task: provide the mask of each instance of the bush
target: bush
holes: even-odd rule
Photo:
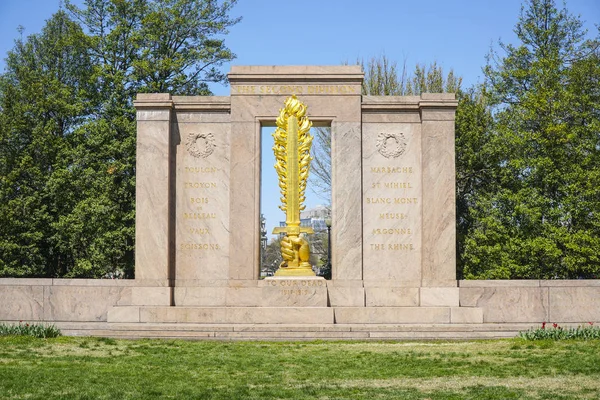
[[[18,325],[14,324],[6,324],[0,323],[0,336],[30,336],[38,338],[53,338],[61,336],[61,331],[55,325],[34,324],[24,323],[21,320]]]
[[[528,340],[555,340],[578,339],[588,340],[591,339],[600,339],[600,327],[593,326],[593,322],[589,322],[587,326],[579,326],[576,328],[566,328],[560,327],[557,323],[553,323],[552,327],[546,328],[546,322],[544,322],[540,328],[532,328],[526,331],[519,332],[519,337]]]

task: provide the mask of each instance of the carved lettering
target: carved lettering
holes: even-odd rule
[[[389,244],[386,246],[385,244],[381,244],[377,243],[379,244],[370,244],[370,249],[374,251],[410,251],[414,250],[414,247],[412,243],[395,243]]]
[[[405,197],[402,197],[398,198],[394,198],[394,204],[417,204],[418,199],[415,197],[411,198]]]
[[[281,294],[286,295],[308,295],[309,293],[309,291],[305,289],[282,289],[281,292]]]
[[[412,234],[411,228],[375,228],[371,231],[373,235],[390,235],[388,234],[395,235],[408,235]]]
[[[203,189],[210,188],[216,188],[217,184],[214,182],[185,182],[184,184],[184,188],[188,189],[193,188],[205,188]]]
[[[402,213],[380,213],[379,215],[379,219],[404,219],[406,218],[406,214]]]
[[[391,204],[392,202],[391,198],[381,198],[367,197],[367,204]]]
[[[400,250],[401,251],[410,251],[414,250],[413,245],[412,243],[404,244],[399,243],[395,243],[393,244],[388,244],[388,250],[392,250],[396,251]]]
[[[215,173],[217,172],[217,168],[213,167],[185,167],[185,172],[188,173]]]
[[[286,95],[295,94],[300,95],[304,94],[317,95],[336,95],[359,94],[360,89],[356,86],[346,85],[263,85],[259,86],[251,85],[235,85],[231,87],[233,94],[253,95]]]
[[[385,184],[384,182],[384,187],[388,189],[411,189],[412,187],[410,182],[386,182]]]
[[[392,199],[390,198],[385,198],[367,197],[366,199],[366,203],[369,204],[392,204]],[[398,198],[394,198],[393,201],[394,204],[417,204],[418,200],[417,198],[411,197],[412,198],[404,197],[400,197]]]
[[[193,220],[202,219],[216,219],[216,213],[183,213],[184,219],[195,219]]]
[[[253,85],[241,85],[239,86],[232,86],[232,88],[236,93],[241,94],[255,94],[256,92],[256,87]]]
[[[370,172],[373,173],[399,173],[412,174],[413,172],[413,168],[411,167],[371,167]]]
[[[207,243],[182,243],[180,247],[181,250],[219,250],[220,248],[219,244]]]
[[[209,229],[207,228],[188,228],[189,233],[193,235],[206,235],[210,234]]]
[[[271,280],[270,283],[271,286],[308,286],[306,287],[315,286],[325,286],[326,284],[324,281],[320,280]]]

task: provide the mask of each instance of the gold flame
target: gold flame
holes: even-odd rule
[[[290,116],[295,116],[298,120],[298,141],[299,185],[299,210],[304,210],[305,193],[311,160],[310,151],[313,138],[309,133],[312,123],[306,115],[307,107],[293,95],[287,99],[276,120],[277,128],[273,135],[274,139],[274,145],[273,149],[276,161],[275,167],[279,180],[279,185],[282,196],[279,208],[285,212],[287,209],[287,185],[286,181],[288,168],[287,167],[287,121]]]

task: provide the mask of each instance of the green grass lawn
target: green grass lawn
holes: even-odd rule
[[[541,399],[600,398],[600,341],[550,341],[528,342],[521,339],[492,341],[454,342],[287,342],[283,343],[140,340],[122,340],[62,337],[54,339],[39,339],[24,337],[0,337],[0,399],[127,399],[131,398],[220,399],[292,398],[299,399],[367,399],[388,398],[411,399]]]

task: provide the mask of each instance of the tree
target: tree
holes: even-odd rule
[[[261,258],[262,262],[261,271],[265,271],[270,273],[274,273],[279,267],[282,261],[280,239],[278,236],[276,239],[272,239],[267,245]]]
[[[496,184],[495,166],[499,165],[498,152],[494,151],[493,118],[485,87],[477,86],[458,93],[458,104],[455,119],[456,187],[457,274],[459,280],[463,278],[465,243],[471,232],[476,220],[476,216],[473,211],[479,197]]]
[[[491,52],[485,71],[491,103],[494,108],[493,159],[497,160],[492,173],[496,182],[478,196],[473,212],[474,222],[464,248],[465,276],[473,278],[518,278],[539,279],[596,277],[600,271],[600,259],[597,250],[600,245],[600,148],[599,126],[600,116],[600,60],[598,48],[599,39],[587,40],[581,21],[564,9],[558,10],[553,0],[529,0],[514,29],[520,42],[518,46],[500,43],[501,55]]]
[[[41,33],[29,37],[26,41],[19,39],[7,58],[6,71],[0,78],[0,276],[53,276],[74,261],[73,257],[58,250],[63,245],[57,236],[55,229],[61,215],[73,205],[70,195],[57,189],[57,183],[72,160],[72,133],[80,125],[92,106],[88,96],[93,89],[91,77],[91,61],[87,54],[88,40],[78,25],[72,22],[64,12],[58,12],[49,20]]]
[[[0,189],[3,225],[0,229],[0,276],[86,277],[91,278],[121,276],[132,277],[135,219],[135,112],[132,101],[137,92],[170,92],[174,94],[209,95],[207,82],[224,82],[225,77],[217,67],[235,57],[220,37],[240,19],[227,16],[236,1],[187,0],[85,0],[82,10],[67,1],[66,7],[74,21],[62,10],[50,20],[41,35],[33,35],[17,44],[9,58],[6,72],[0,80],[0,123],[3,148],[0,152],[3,162]]]
[[[356,63],[361,66],[365,75],[362,85],[362,93],[365,95],[384,95],[397,96],[406,95],[408,76],[407,78],[406,61],[405,59],[401,71],[398,71],[397,62],[390,60],[384,53],[378,57],[373,57],[367,62],[360,60]]]
[[[331,202],[331,127],[315,127],[310,129],[313,135],[312,158],[309,179],[310,183],[309,186],[312,191],[329,205]]]
[[[445,76],[442,67],[435,62],[428,67],[417,63],[413,76],[406,73],[406,60],[400,71],[396,62],[383,55],[377,57],[373,57],[367,62],[358,59],[357,64],[361,66],[365,74],[362,86],[362,94],[376,96],[389,95],[393,96],[416,95],[426,92],[440,93],[445,92],[460,92],[462,79],[456,76],[452,70]],[[311,132],[314,136],[312,153],[314,158],[311,164],[310,186],[313,192],[329,203],[331,199],[331,127],[315,127]]]

